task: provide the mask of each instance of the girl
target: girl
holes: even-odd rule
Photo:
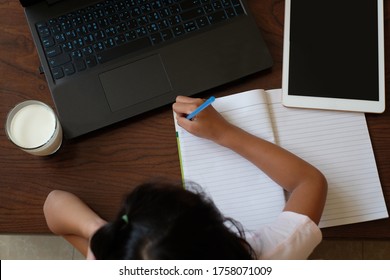
[[[317,225],[321,217],[327,193],[327,183],[323,175],[313,166],[280,147],[250,134],[229,123],[211,106],[199,113],[193,121],[188,120],[184,117],[194,111],[204,100],[178,96],[172,108],[177,114],[177,123],[193,135],[211,140],[234,151],[250,161],[291,194],[283,211],[273,223],[245,235],[238,223],[222,216],[214,204],[201,193],[188,191],[177,185],[165,183],[152,183],[141,185],[128,195],[116,219],[109,223],[102,219],[77,197],[64,191],[54,191],[49,194],[44,205],[44,212],[48,226],[55,233],[64,237],[89,258],[108,259],[286,259],[306,259],[321,240],[321,233]]]

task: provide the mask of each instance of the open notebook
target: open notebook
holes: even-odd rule
[[[253,134],[275,143],[294,153],[320,169],[327,178],[329,187],[327,201],[319,227],[327,227],[360,222],[384,218],[388,216],[365,118],[363,113],[286,108],[281,104],[281,90],[253,90],[216,99],[213,106],[230,122]],[[233,152],[210,141],[193,136],[177,125],[175,121],[183,179],[200,184],[224,215],[239,220],[246,230],[253,230],[274,220],[282,210],[285,204],[285,196],[283,190],[252,164]]]

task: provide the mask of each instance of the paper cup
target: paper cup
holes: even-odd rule
[[[34,100],[29,100],[18,104],[8,113],[6,124],[6,133],[11,142],[24,151],[33,155],[42,156],[50,155],[56,152],[60,147],[62,143],[62,129],[58,119],[54,111],[47,104]]]

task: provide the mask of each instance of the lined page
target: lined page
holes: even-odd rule
[[[216,205],[226,217],[230,217],[240,222],[246,230],[253,230],[264,224],[268,223],[274,220],[284,207],[285,201],[283,190],[255,166],[230,150],[216,144],[211,141],[199,138],[190,134],[176,124],[182,167],[183,179],[193,181],[201,185],[204,190],[213,200]],[[255,90],[220,98],[217,98],[213,105],[228,121],[255,135],[274,142],[274,134],[270,120],[268,108],[263,91]]]
[[[343,112],[319,110],[286,108],[281,103],[281,90],[268,91],[269,95],[271,116],[275,121],[276,138],[279,144],[312,164],[322,171],[328,181],[328,195],[323,215],[319,227],[327,227],[373,220],[388,217],[387,211],[375,161],[364,113]]]

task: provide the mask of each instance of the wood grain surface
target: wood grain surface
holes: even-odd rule
[[[9,142],[3,129],[8,111],[19,102],[29,99],[37,99],[54,107],[44,76],[38,72],[39,61],[22,8],[17,0],[0,0],[0,188],[0,233],[49,233],[43,216],[42,207],[47,194],[54,189],[61,189],[75,193],[106,219],[113,218],[121,203],[123,196],[138,184],[154,178],[167,178],[179,181],[181,177],[171,106],[166,106],[139,116],[72,140],[65,140],[60,150],[54,155],[47,157],[38,157],[32,156],[18,149]],[[204,98],[211,94],[219,96],[257,88],[271,89],[281,87],[282,75],[283,28],[284,16],[284,1],[268,0],[249,0],[248,4],[267,43],[274,61],[274,66],[270,69],[198,95]],[[390,205],[390,113],[388,109],[384,114],[376,115],[366,114],[381,181],[387,205]],[[390,238],[390,219],[324,229],[324,238]],[[390,9],[389,0],[385,0],[385,38],[386,50],[390,50],[390,33],[389,35]],[[386,54],[386,78],[387,104],[390,104],[389,99],[390,78],[389,73],[390,51]]]

